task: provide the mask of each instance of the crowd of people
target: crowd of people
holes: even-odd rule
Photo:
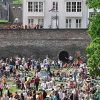
[[[25,25],[23,28],[23,25],[19,23],[20,24],[10,24],[1,26],[0,29],[43,29],[43,26],[41,25],[37,25],[39,24],[35,25]]]
[[[99,79],[100,77],[90,77],[86,63],[79,57],[75,59],[74,58],[70,56],[69,58],[69,62],[67,63],[63,63],[62,61],[58,60],[51,60],[48,56],[42,61],[34,59],[31,57],[27,59],[23,58],[16,56],[18,57],[10,58],[1,58],[0,63],[0,100],[100,100],[100,81]],[[13,83],[17,89],[16,90],[15,92],[11,91],[13,87]],[[44,71],[45,73],[46,74],[42,76],[41,72]],[[31,74],[31,75],[28,74],[32,73]],[[10,85],[9,83],[10,81]]]

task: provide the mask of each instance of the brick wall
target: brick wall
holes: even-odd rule
[[[90,39],[87,33],[87,30],[83,29],[79,30],[75,29],[69,30],[64,29],[60,30],[48,30],[43,29],[39,30],[0,30],[0,56],[12,56],[17,55],[24,56],[28,57],[32,55],[36,58],[44,58],[47,54],[52,58],[57,58],[60,52],[60,51],[64,50],[68,51],[71,55],[74,55],[75,51],[80,50],[83,56],[85,56],[85,50],[87,46],[90,42]]]

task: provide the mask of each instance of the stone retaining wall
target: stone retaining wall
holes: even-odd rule
[[[42,29],[40,30],[0,30],[0,57],[7,56],[13,56],[18,55],[28,57],[32,55],[35,57],[33,58],[43,58],[47,55],[49,55],[50,58],[57,58],[60,52],[60,51],[64,50],[68,51],[71,55],[75,54],[75,51],[80,50],[83,56],[85,56],[85,50],[87,46],[90,42],[90,39],[87,33],[87,30],[85,29],[79,29],[81,30],[73,29],[62,29],[48,30]]]

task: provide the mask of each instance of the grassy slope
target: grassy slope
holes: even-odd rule
[[[8,20],[0,20],[0,24],[4,23],[8,23]]]
[[[0,23],[7,23],[9,21],[7,20],[0,20]]]
[[[13,4],[21,4],[22,2],[22,0],[13,0],[13,2],[12,0]]]

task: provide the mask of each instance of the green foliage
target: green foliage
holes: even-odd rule
[[[100,49],[100,38],[96,38],[96,40],[95,38],[87,48],[88,57],[91,57],[92,53],[93,55],[95,51],[99,51]]]
[[[88,3],[89,8],[100,8],[100,0],[87,0],[87,5]]]
[[[9,21],[7,20],[0,20],[0,23],[7,23]]]
[[[88,59],[87,64],[89,68],[90,74],[92,76],[100,76],[100,13],[99,12],[95,12],[95,15],[91,17],[90,22],[90,23],[89,27],[88,32],[92,40],[92,41],[89,46],[88,46],[86,50],[88,55]],[[100,8],[100,0],[87,0],[87,3],[89,7],[94,9],[97,10],[95,9]]]
[[[90,74],[92,76],[96,75],[94,76],[100,76],[100,67],[99,69],[100,65],[100,37],[97,38],[95,38],[87,48],[88,57],[88,61],[87,64],[89,68]]]
[[[100,48],[99,51],[97,50],[89,57],[87,65],[88,65],[91,77],[92,76],[96,75],[94,76],[100,76],[100,68],[99,70],[100,64]]]
[[[13,0],[13,4],[21,4],[22,2],[22,0]]]
[[[98,13],[92,17],[90,21],[89,30],[88,29],[89,34],[93,40],[94,39],[97,37],[100,37],[100,13]]]

